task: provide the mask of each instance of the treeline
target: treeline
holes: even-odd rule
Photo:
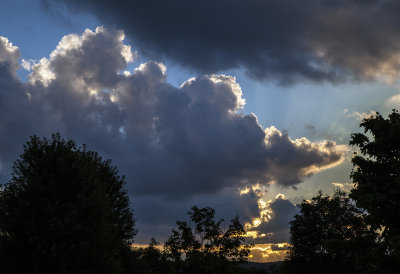
[[[247,262],[251,245],[243,245],[246,233],[238,217],[232,219],[226,231],[221,228],[223,220],[215,220],[215,210],[208,207],[204,208],[192,207],[188,214],[190,222],[178,221],[177,227],[165,243],[162,251],[156,248],[157,242],[153,239],[147,248],[132,248],[133,241],[136,234],[134,214],[130,207],[127,192],[124,188],[125,178],[118,175],[118,171],[109,160],[105,161],[95,152],[86,150],[85,146],[79,147],[71,140],[63,140],[59,134],[55,134],[49,139],[33,136],[24,146],[24,152],[14,164],[11,180],[0,188],[0,273],[250,273],[266,273],[261,271],[244,270],[239,264]]]
[[[134,217],[124,185],[126,179],[118,175],[118,171],[108,160],[104,161],[97,153],[78,146],[72,140],[63,140],[58,133],[47,139],[34,136],[25,144],[23,154],[14,162],[11,180],[0,187],[0,273],[220,273],[399,273],[400,262],[400,114],[394,109],[386,120],[379,114],[361,122],[364,132],[352,134],[350,144],[359,149],[352,159],[354,167],[351,176],[355,185],[349,194],[337,189],[332,197],[320,193],[310,200],[304,200],[299,206],[301,211],[290,223],[291,244],[288,256],[280,268],[273,271],[243,268],[242,264],[247,262],[252,245],[244,245],[246,233],[237,216],[231,220],[227,229],[222,229],[222,219],[216,221],[214,209],[193,207],[188,213],[188,221],[179,221],[161,250],[156,247],[159,243],[153,238],[147,248],[133,248],[132,243],[136,234]]]

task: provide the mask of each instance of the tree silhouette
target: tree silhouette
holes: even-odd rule
[[[203,208],[199,208],[194,205],[188,213],[190,219],[194,226],[194,230],[187,221],[177,221],[178,230],[174,229],[165,244],[165,251],[170,258],[175,262],[176,270],[179,274],[183,269],[185,273],[230,273],[236,264],[247,262],[251,247],[250,245],[242,246],[242,244],[245,240],[245,231],[237,216],[231,220],[229,227],[225,232],[221,229],[222,219],[215,221],[215,210],[209,207]]]
[[[365,223],[365,214],[355,206],[346,194],[342,191],[336,190],[333,196],[325,196],[320,192],[310,201],[303,201],[300,205],[300,213],[295,216],[293,221],[290,222],[291,246],[289,250],[289,257],[284,266],[287,273],[357,273],[365,269],[373,270],[373,266],[369,265],[368,261],[374,249],[370,249],[374,242],[376,235],[368,229]]]
[[[23,154],[15,161],[11,180],[2,186],[0,194],[0,264],[2,273],[124,273],[125,258],[136,233],[134,228],[135,222],[127,194],[123,187],[125,183],[124,177],[120,177],[116,168],[111,165],[109,160],[105,161],[95,152],[86,150],[85,146],[79,147],[71,140],[63,140],[58,133],[47,139],[34,136],[25,144]]]
[[[397,110],[393,110],[386,120],[379,113],[362,121],[360,127],[364,128],[364,133],[355,133],[351,135],[350,145],[356,146],[359,150],[352,159],[353,167],[351,177],[355,185],[348,197],[337,191],[333,197],[323,197],[321,192],[309,202],[304,201],[300,206],[301,212],[291,223],[291,240],[292,244],[289,257],[281,270],[290,273],[316,272],[321,273],[334,273],[338,272],[355,273],[397,273],[400,265],[400,199],[400,115]]]
[[[354,167],[351,176],[355,185],[349,196],[354,199],[359,207],[366,209],[369,214],[369,224],[375,229],[379,229],[386,246],[386,251],[392,258],[398,267],[400,263],[400,158],[400,115],[397,110],[393,110],[386,120],[378,113],[373,117],[363,120],[359,127],[364,127],[364,133],[358,133],[352,134],[350,144],[358,147],[362,155],[357,154],[353,157],[352,162]]]
[[[133,258],[136,262],[135,273],[142,274],[147,274],[151,273],[158,274],[172,274],[177,273],[174,268],[172,262],[167,258],[166,253],[157,248],[158,242],[152,237],[148,246],[144,248],[134,248],[133,250],[134,258]]]

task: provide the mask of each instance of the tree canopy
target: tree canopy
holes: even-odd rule
[[[301,213],[296,215],[290,224],[291,244],[289,251],[289,262],[285,265],[291,270],[287,273],[339,273],[337,272],[355,273],[360,272],[362,268],[366,267],[368,254],[372,250],[364,249],[366,245],[370,245],[374,240],[375,234],[370,232],[365,222],[365,216],[362,211],[355,206],[345,192],[336,190],[333,196],[324,195],[320,191],[311,201],[305,200],[299,205]]]
[[[33,137],[27,142],[19,159],[14,162],[11,180],[1,187],[0,198],[0,263],[2,273],[123,273],[125,269],[124,255],[128,251],[136,233],[134,228],[135,222],[126,191],[123,187],[125,179],[119,175],[116,167],[112,166],[109,160],[103,160],[95,151],[87,151],[85,146],[79,148],[73,140],[65,140],[55,133],[50,139]]]
[[[350,197],[354,199],[359,207],[366,209],[369,215],[369,224],[376,229],[380,229],[384,240],[387,244],[388,252],[398,258],[395,260],[400,261],[400,151],[400,115],[397,110],[393,110],[386,120],[381,114],[377,113],[376,116],[363,120],[360,126],[364,128],[364,133],[358,133],[352,134],[350,144],[358,147],[361,152],[353,157],[352,162],[354,166],[351,176],[356,186],[351,190]]]

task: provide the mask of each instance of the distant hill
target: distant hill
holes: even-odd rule
[[[271,271],[272,270],[276,270],[280,267],[283,262],[284,261],[279,261],[275,262],[263,263],[253,262],[249,262],[245,264],[243,264],[240,266],[246,269],[250,269],[253,268],[267,270]]]

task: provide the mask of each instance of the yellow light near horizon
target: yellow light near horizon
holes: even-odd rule
[[[253,247],[251,248],[251,252],[249,258],[250,262],[264,262],[262,263],[269,262],[280,261],[284,260],[287,255],[288,251],[289,245],[288,243],[279,243],[275,244],[271,243],[266,243],[264,244],[257,244]],[[280,248],[288,247],[286,248],[288,249],[280,250],[272,250],[272,245],[276,245]]]
[[[255,244],[251,249],[251,251],[249,255],[249,261],[254,262],[269,262],[280,261],[284,260],[288,252],[288,249],[282,250],[272,250],[272,243],[266,243],[264,244]],[[146,248],[150,245],[146,244],[138,244],[134,243],[136,244],[132,244],[132,248]],[[286,247],[288,248],[289,247],[289,243],[278,243],[274,245],[276,245],[280,248]],[[155,246],[158,249],[162,251],[164,247],[162,244]],[[257,233],[256,231],[253,232]],[[250,233],[252,233],[251,230]]]
[[[146,248],[150,246],[147,244],[141,244],[133,243],[131,246],[131,248]],[[158,244],[160,245],[155,245],[154,247],[162,251],[164,250],[164,245]]]

